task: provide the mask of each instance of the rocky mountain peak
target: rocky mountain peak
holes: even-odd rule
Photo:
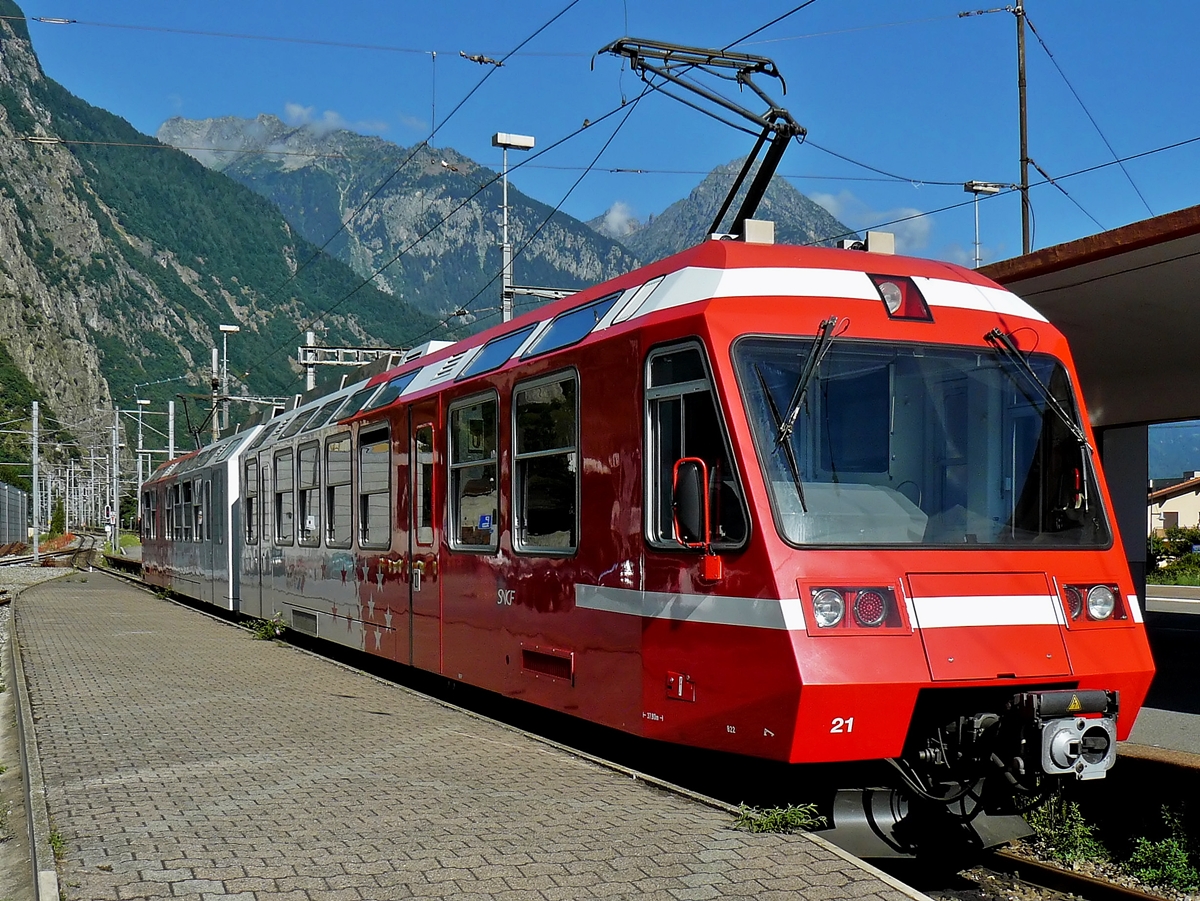
[[[592,227],[615,238],[644,260],[659,259],[692,246],[706,239],[713,218],[729,191],[745,160],[737,159],[713,169],[684,199],[673,204],[656,217],[649,217],[646,223],[639,223],[627,206],[618,204],[601,216],[588,222]],[[772,220],[776,226],[776,242],[786,244],[812,244],[833,246],[839,238],[855,234],[822,207],[804,195],[778,174],[772,180],[756,213],[756,218]],[[746,183],[731,209],[736,210],[745,192]]]

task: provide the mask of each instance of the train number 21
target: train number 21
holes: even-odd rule
[[[832,719],[830,733],[834,734],[849,733],[853,731],[854,721],[854,717],[836,717]]]

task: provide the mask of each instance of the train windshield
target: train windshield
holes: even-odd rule
[[[771,493],[774,516],[783,538],[794,545],[1107,546],[1112,538],[1095,480],[1091,450],[1050,406],[1027,373],[993,349],[970,350],[928,345],[868,343],[836,339],[813,373],[794,423],[788,428],[789,403],[815,341],[754,336],[735,343],[734,358],[757,449]],[[1066,371],[1054,357],[1035,353],[1027,358],[1032,371],[1067,415],[1077,422],[1078,415]]]

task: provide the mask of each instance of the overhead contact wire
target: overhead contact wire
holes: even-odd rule
[[[334,48],[389,52],[415,55],[450,54],[455,51],[317,39],[246,33],[187,29],[165,26],[156,26],[73,19],[63,17],[2,15],[0,20],[33,22],[51,25],[79,25],[92,27],[229,39],[310,45]],[[521,55],[545,57],[586,57],[591,54],[583,52],[549,52],[535,51]]]
[[[1120,167],[1127,180],[1143,204],[1150,216],[1155,215],[1148,202],[1134,181],[1123,163],[1119,161],[1116,152],[1094,117],[1071,82],[1030,18],[1026,13],[1025,19],[1035,37],[1085,114],[1115,161]]]

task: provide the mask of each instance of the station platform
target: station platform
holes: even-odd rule
[[[1121,755],[1159,760],[1200,769],[1200,669],[1196,665],[1196,652],[1200,645],[1200,588],[1148,584],[1144,619],[1157,671],[1144,706],[1128,739],[1118,750]]]
[[[14,602],[14,619],[50,821],[61,845],[58,880],[68,899],[370,899],[413,898],[531,899],[632,898],[874,899],[904,901],[925,897],[813,835],[751,834],[735,830],[730,811],[660,787],[468,712],[286,645],[252,639],[245,631],[95,572],[28,587]]]

